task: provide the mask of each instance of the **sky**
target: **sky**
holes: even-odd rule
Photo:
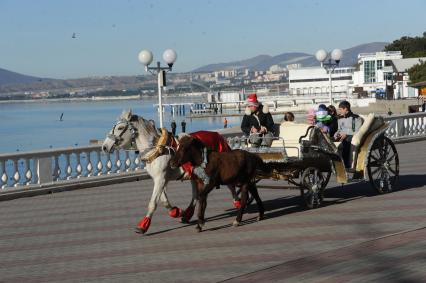
[[[38,77],[61,78],[75,78],[93,76],[104,76],[139,75],[144,74],[143,66],[138,62],[137,55],[143,49],[152,50],[155,60],[162,60],[162,53],[169,48],[176,50],[178,57],[174,67],[175,72],[186,72],[207,64],[235,61],[265,54],[274,56],[286,52],[304,52],[312,54],[319,49],[349,48],[360,44],[372,42],[390,42],[403,36],[420,36],[426,29],[424,15],[426,0],[262,0],[120,0],[0,0],[0,68]],[[74,32],[77,38],[71,38]]]

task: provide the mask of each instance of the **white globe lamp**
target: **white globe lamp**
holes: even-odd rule
[[[163,56],[164,61],[171,67],[175,62],[177,58],[177,56],[176,52],[172,49],[168,49],[164,51]]]
[[[334,49],[331,54],[331,58],[337,62],[339,62],[341,60],[343,53],[341,49]]]
[[[146,66],[148,66],[153,60],[153,55],[151,51],[147,50],[143,50],[139,53],[138,57],[139,61]]]
[[[324,62],[324,61],[327,57],[328,56],[327,51],[323,50],[325,49],[321,49],[317,51],[315,55],[316,59],[320,62]]]

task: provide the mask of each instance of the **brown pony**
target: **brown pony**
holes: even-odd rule
[[[258,220],[263,219],[264,214],[264,210],[262,202],[258,194],[257,188],[255,183],[256,171],[259,170],[268,172],[269,170],[261,158],[256,155],[243,150],[234,150],[230,152],[211,152],[207,154],[208,163],[204,165],[204,144],[194,137],[188,136],[184,136],[179,141],[179,146],[175,156],[171,158],[170,165],[174,167],[180,166],[186,162],[190,162],[195,166],[205,166],[205,171],[209,178],[209,184],[204,184],[201,178],[197,177],[197,187],[199,200],[198,215],[198,224],[196,228],[200,232],[205,222],[204,218],[207,201],[207,196],[212,189],[221,185],[233,185],[241,187],[241,206],[233,223],[234,226],[238,226],[241,222],[243,213],[247,203],[248,191],[254,197],[257,203],[259,213]]]

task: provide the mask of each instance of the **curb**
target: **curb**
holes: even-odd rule
[[[148,179],[150,178],[146,170],[141,170],[136,172],[116,173],[107,175],[88,177],[61,181],[57,181],[50,183],[38,185],[31,185],[26,187],[22,186],[14,188],[8,188],[0,190],[0,201],[10,200],[25,197],[29,197],[66,191],[69,191],[93,187],[103,186],[113,184],[136,181]]]

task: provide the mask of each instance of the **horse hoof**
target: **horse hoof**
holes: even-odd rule
[[[198,233],[202,232],[202,227],[197,225],[196,228],[196,229]]]
[[[257,219],[257,221],[260,221],[264,219],[264,218],[263,214],[262,216],[258,216]]]
[[[235,228],[236,227],[240,226],[240,223],[242,223],[236,220],[234,220],[232,224]]]
[[[139,227],[136,227],[135,230],[136,233],[141,234],[145,234],[146,231],[143,229]]]

